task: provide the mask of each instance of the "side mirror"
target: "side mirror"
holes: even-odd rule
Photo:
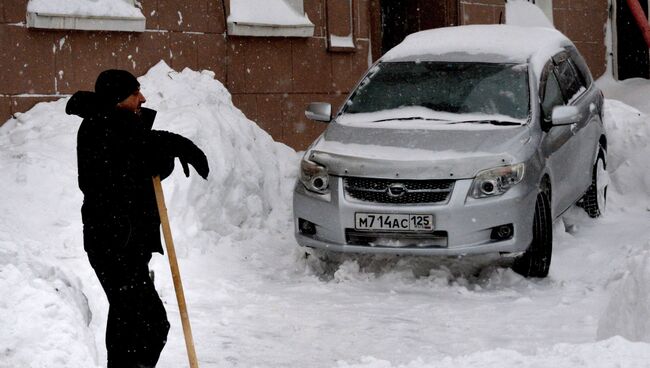
[[[308,119],[316,121],[326,122],[330,122],[332,118],[331,115],[331,104],[319,102],[309,103],[307,110],[305,111],[305,115]]]
[[[553,126],[568,125],[573,124],[579,122],[582,117],[582,114],[578,108],[574,106],[557,106],[553,108],[551,121]]]

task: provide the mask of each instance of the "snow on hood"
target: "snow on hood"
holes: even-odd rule
[[[433,59],[438,60],[452,57],[464,59],[468,61],[484,61],[488,59],[495,62],[506,62],[519,63],[530,62],[535,75],[539,76],[546,60],[565,46],[573,45],[571,41],[557,30],[545,27],[524,27],[508,25],[471,25],[467,26],[448,27],[421,31],[407,36],[404,41],[390,50],[380,60],[385,62],[398,61],[412,61]]]
[[[375,175],[379,177],[394,177],[398,172],[400,177],[413,179],[436,178],[470,178],[482,170],[517,161],[517,155],[531,138],[528,126],[494,126],[487,124],[473,124],[482,128],[459,128],[455,125],[445,125],[433,122],[439,129],[414,129],[411,122],[395,121],[395,126],[387,128],[381,127],[354,126],[332,123],[321,139],[311,147],[308,156],[326,166],[331,173],[339,175],[348,174],[354,176]],[[396,129],[402,123],[406,125],[405,129]],[[392,167],[393,171],[387,171]]]

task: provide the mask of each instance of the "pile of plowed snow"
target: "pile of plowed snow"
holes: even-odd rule
[[[77,185],[76,160],[76,133],[82,119],[64,113],[67,99],[41,104],[0,126],[0,196],[0,296],[0,367],[92,367],[100,362],[95,346],[103,346],[102,337],[93,330],[102,328],[106,311],[105,298],[83,253],[81,221],[79,211],[83,199]],[[203,180],[191,169],[190,178],[185,178],[179,164],[171,177],[164,181],[166,199],[179,254],[187,254],[189,246],[204,252],[222,237],[246,238],[260,232],[291,231],[291,193],[295,178],[298,155],[290,148],[277,142],[233,106],[229,93],[211,72],[174,71],[161,61],[140,79],[141,88],[148,101],[145,106],[158,110],[155,129],[174,131],[189,138],[206,152],[211,169],[209,180]]]

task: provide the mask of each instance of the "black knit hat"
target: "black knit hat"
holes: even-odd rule
[[[140,87],[140,85],[136,78],[128,71],[122,70],[110,69],[100,73],[95,84],[95,91],[101,100],[112,105],[115,105],[128,97]]]

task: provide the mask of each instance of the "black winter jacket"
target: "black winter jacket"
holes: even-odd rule
[[[173,169],[174,156],[165,152],[167,140],[173,133],[151,130],[157,112],[143,108],[140,115],[128,111],[104,107],[93,92],[77,92],[66,105],[66,112],[85,118],[78,131],[77,144],[78,174],[79,186],[84,195],[82,218],[84,225],[84,247],[87,252],[137,252],[143,254],[150,252],[163,252],[160,240],[160,223],[152,181],[152,176],[159,175],[163,178],[169,175]]]

